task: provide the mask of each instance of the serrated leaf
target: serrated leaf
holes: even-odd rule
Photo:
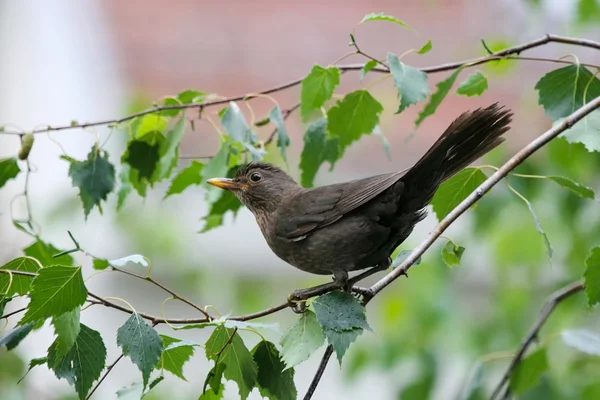
[[[206,398],[215,399],[219,399],[223,398],[224,392],[224,386],[222,382],[223,374],[226,367],[224,363],[218,363],[208,373],[203,386],[204,392],[203,396],[209,392],[210,392]],[[210,390],[206,390],[209,386]],[[205,397],[201,397],[201,399]]]
[[[584,198],[595,199],[595,193],[593,189],[575,181],[570,178],[561,176],[548,176],[547,178],[555,182],[564,187],[569,189],[580,197]]]
[[[536,226],[536,230],[541,234],[544,240],[547,251],[548,257],[551,261],[553,254],[553,249],[548,237],[544,230],[538,217],[530,201],[523,197],[522,196],[523,201],[527,204],[529,210],[534,220]]]
[[[542,348],[532,353],[520,362],[513,371],[510,377],[510,388],[513,393],[519,395],[539,385],[543,374],[549,369],[546,353],[546,349]]]
[[[334,291],[318,297],[313,302],[313,304],[318,321],[324,329],[327,329],[339,331],[355,329],[364,329],[371,330],[366,320],[365,309],[355,297],[346,292]]]
[[[271,400],[296,400],[297,392],[294,382],[294,369],[285,369],[285,365],[280,358],[279,352],[273,343],[263,340],[261,340],[252,351],[253,358],[258,367],[257,386],[261,395]]]
[[[185,117],[181,117],[170,132],[167,133],[166,138],[162,143],[160,149],[160,159],[158,165],[159,176],[157,180],[167,179],[171,174],[172,170],[176,167],[179,160],[179,148],[186,131],[186,123],[187,121]]]
[[[38,275],[33,281],[31,292],[29,293],[30,301],[27,310],[23,318],[19,323],[21,325],[31,322],[36,322],[52,317],[56,317],[67,312],[71,311],[80,306],[86,301],[87,295],[87,291],[82,276],[81,267],[76,267],[56,265],[48,267],[39,270]]]
[[[593,75],[587,68],[581,65],[572,65],[552,71],[542,77],[537,83],[535,88],[539,93],[539,104],[543,106],[547,115],[556,121],[569,115],[584,104],[599,96],[600,96],[600,80]]]
[[[96,331],[81,323],[81,328],[74,345],[67,355],[63,357],[59,356],[56,351],[56,340],[49,348],[47,361],[49,368],[53,370],[59,379],[64,378],[75,387],[80,399],[85,399],[94,381],[99,378],[100,374],[104,368],[106,360],[106,350],[101,335]]]
[[[79,195],[83,204],[86,219],[94,206],[97,206],[102,214],[101,202],[107,200],[108,194],[114,190],[115,186],[116,173],[113,164],[109,162],[107,152],[94,146],[85,161],[79,161],[75,160],[70,162],[69,173],[73,186],[79,189]]]
[[[569,143],[582,143],[589,152],[596,151],[600,152],[600,111],[598,110],[592,112],[578,122],[569,129],[562,133],[559,137],[564,137]],[[557,120],[555,124],[559,124],[562,120]]]
[[[389,53],[387,59],[390,70],[394,78],[394,83],[398,90],[398,94],[401,100],[400,105],[396,113],[400,113],[409,106],[416,104],[420,101],[424,101],[431,92],[427,80],[427,74],[416,68],[405,64],[400,61],[397,55],[393,53]]]
[[[328,121],[328,130],[332,138],[339,138],[339,146],[342,151],[352,143],[357,140],[364,134],[371,134],[379,122],[379,116],[383,110],[382,106],[368,91],[362,90],[358,90],[347,95],[327,112]]]
[[[290,145],[290,140],[283,114],[280,107],[277,106],[271,110],[270,115],[270,120],[274,123],[277,128],[277,132],[278,136],[277,144],[282,154],[284,160],[287,160],[286,148]]]
[[[187,381],[183,374],[183,365],[194,355],[194,346],[175,338],[164,335],[160,335],[163,341],[164,349],[159,362],[158,368],[163,368],[183,380]]]
[[[17,176],[20,171],[17,160],[14,156],[10,158],[2,159],[0,161],[0,188],[4,186],[8,180],[13,179]]]
[[[147,258],[142,255],[138,254],[134,254],[125,257],[113,260],[109,260],[108,263],[113,266],[121,268],[129,267],[132,264],[137,264],[143,267],[148,268],[150,264]]]
[[[301,184],[305,187],[309,187],[313,186],[314,179],[320,166],[327,160],[330,164],[331,169],[339,158],[340,154],[338,142],[338,138],[329,138],[326,133],[327,127],[327,119],[323,118],[309,125],[304,136],[304,146],[300,160],[300,168],[302,172],[301,177]]]
[[[135,134],[135,138],[141,138],[149,134],[161,133],[167,128],[168,124],[168,119],[158,115],[154,114],[149,114],[141,117],[132,124]]]
[[[234,329],[230,329],[223,326],[218,326],[214,331],[206,343],[205,349],[207,358],[214,361],[225,363],[225,369],[223,373],[226,379],[235,381],[238,386],[240,396],[242,400],[246,399],[255,385],[258,373],[256,364],[241,338]]]
[[[472,96],[479,96],[488,89],[488,82],[486,77],[483,73],[479,72],[475,72],[469,76],[466,80],[462,82],[457,90],[458,94],[471,97]]]
[[[42,358],[37,358],[31,359],[28,365],[28,368],[25,374],[20,379],[17,383],[17,385],[24,379],[31,370],[37,366],[39,366],[43,365],[47,363],[47,357],[40,357]]]
[[[587,354],[600,356],[600,336],[594,332],[587,330],[564,330],[561,334],[563,340],[567,345]]]
[[[203,175],[208,178],[222,177],[226,175],[229,169],[228,162],[229,152],[231,147],[229,142],[223,140],[217,154],[205,165]],[[202,186],[206,191],[206,201],[211,204],[218,200],[226,191],[213,186],[204,182]]]
[[[315,65],[308,76],[302,81],[301,98],[301,113],[303,121],[307,122],[314,112],[319,110],[333,95],[335,89],[340,83],[341,70],[334,66],[326,68],[319,65]]]
[[[466,168],[454,176],[443,183],[436,192],[431,203],[439,221],[446,217],[449,213],[487,179],[485,173],[478,168]]]
[[[600,246],[596,246],[591,249],[590,252],[585,261],[586,270],[584,274],[585,282],[585,291],[588,298],[588,304],[592,306],[600,302]]]
[[[192,89],[188,89],[178,94],[177,97],[182,103],[187,104],[197,103],[201,103],[203,99],[209,95],[209,93]]]
[[[49,243],[45,243],[39,239],[38,240],[23,250],[26,255],[37,260],[45,267],[53,265],[74,265],[74,260],[71,255],[67,254],[57,257],[53,257],[53,256],[62,252],[63,250],[58,249]]]
[[[16,294],[23,296],[27,294],[30,290],[33,277],[21,275],[12,274],[12,284],[10,274],[0,272],[0,297],[4,296],[11,297]],[[36,273],[43,267],[37,260],[31,257],[19,257],[9,262],[0,268],[4,270],[10,270]]]
[[[293,324],[281,339],[282,351],[281,353],[282,359],[285,363],[287,368],[291,368],[308,359],[311,354],[323,345],[325,337],[321,327],[314,312],[308,310],[302,314],[298,320]]]
[[[332,345],[339,363],[341,366],[342,359],[350,345],[362,334],[363,330],[361,329],[355,329],[339,331],[336,330],[324,329],[324,333],[327,338],[328,343]]]
[[[421,54],[422,55],[426,54],[432,50],[432,43],[430,39],[421,49],[417,51],[417,54]]]
[[[241,207],[241,203],[237,197],[232,193],[226,190],[219,199],[211,205],[207,216],[203,218],[205,224],[201,232],[204,233],[222,225],[223,223],[224,217],[230,210],[235,216]]]
[[[375,68],[378,64],[378,62],[374,60],[369,60],[371,61],[366,62],[361,71],[361,80],[365,78],[366,74]]]
[[[413,28],[404,22],[393,16],[384,14],[385,13],[371,13],[371,14],[364,15],[366,16],[359,22],[361,23],[373,21],[386,21],[394,23],[402,26],[408,29],[413,30]]]
[[[418,118],[415,123],[416,126],[418,126],[429,116],[435,113],[437,109],[449,92],[461,71],[462,71],[463,67],[459,67],[450,77],[442,81],[437,84],[437,91],[431,95],[430,101],[426,104],[424,108],[419,114]]]
[[[412,250],[403,250],[398,253],[398,255],[393,259],[392,264],[391,263],[392,268],[396,268],[401,265],[404,260],[414,251]],[[412,265],[419,265],[421,262],[421,257],[419,257],[415,263]]]
[[[145,197],[145,185],[154,183],[154,175],[157,168],[160,157],[160,150],[161,144],[164,139],[152,143],[141,140],[133,140],[128,143],[127,150],[123,155],[121,161],[129,165],[131,169],[129,176],[129,180],[141,196]]]
[[[165,198],[174,194],[178,194],[182,192],[187,188],[192,185],[199,185],[203,183],[202,171],[204,167],[204,164],[200,162],[194,160],[189,166],[176,175],[171,184],[165,196]]]
[[[34,327],[35,323],[29,323],[24,325],[18,326],[5,336],[0,337],[0,349],[4,346],[9,350],[11,350],[18,346],[19,343],[31,332]]]
[[[139,368],[142,373],[144,387],[147,385],[151,372],[155,369],[163,351],[163,341],[157,332],[150,326],[146,322],[141,316],[134,312],[122,326],[117,331],[117,345],[123,349],[123,354],[131,359],[134,364]]]
[[[234,102],[230,102],[229,106],[221,117],[221,121],[227,132],[232,138],[241,143],[251,143],[253,134],[248,124],[244,115],[237,104]]]
[[[103,259],[94,259],[93,262],[93,268],[97,270],[103,270],[109,267],[110,265],[108,261]]]
[[[55,341],[56,348],[55,349],[58,356],[62,358],[67,355],[75,343],[80,331],[80,308],[75,308],[75,309],[53,318],[53,323],[57,337]]]
[[[465,248],[461,246],[456,245],[452,240],[448,240],[446,244],[442,250],[442,258],[444,262],[447,266],[451,268],[455,265],[460,266],[462,256],[465,250]]]

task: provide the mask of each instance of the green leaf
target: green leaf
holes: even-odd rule
[[[432,43],[430,39],[418,52],[417,50],[417,54],[421,54],[422,55],[426,54],[432,50]]]
[[[43,365],[47,363],[47,357],[43,357],[41,358],[35,358],[30,360],[27,371],[25,374],[17,383],[18,385],[34,367]]]
[[[229,169],[228,160],[229,154],[231,147],[229,142],[223,140],[219,150],[215,156],[205,165],[203,176],[209,179],[209,178],[222,177],[226,175]],[[206,201],[211,204],[218,200],[226,191],[223,190],[208,184],[205,181],[202,186],[206,191]]]
[[[162,140],[152,143],[142,140],[133,140],[128,143],[126,152],[123,155],[121,161],[129,165],[131,169],[129,179],[142,198],[145,196],[145,185],[154,183],[154,175],[157,168],[160,157],[160,149]]]
[[[488,89],[488,82],[486,77],[483,73],[479,72],[475,72],[469,76],[466,80],[462,82],[457,90],[458,94],[470,97],[473,96],[479,96]]]
[[[161,375],[155,379],[145,389],[142,382],[138,382],[122,388],[116,392],[118,400],[139,400],[144,397],[159,383],[165,378]]]
[[[327,68],[322,67],[319,65],[315,65],[308,76],[302,81],[301,98],[301,113],[303,121],[308,121],[312,114],[320,109],[333,95],[335,89],[340,83],[341,70],[334,66]]]
[[[379,116],[383,110],[382,106],[368,91],[362,90],[358,90],[347,95],[328,111],[328,129],[331,136],[339,139],[339,145],[342,151],[352,143],[360,138],[361,135],[371,133],[379,123]]]
[[[203,102],[203,99],[208,96],[208,93],[196,90],[188,89],[178,94],[177,97],[182,103],[186,104],[199,103]]]
[[[462,71],[463,67],[460,67],[448,78],[440,82],[436,85],[438,90],[433,94],[432,94],[429,102],[419,114],[418,118],[415,123],[416,126],[418,126],[429,116],[435,113],[438,107],[442,102],[449,92],[461,71]]]
[[[47,361],[49,368],[53,370],[59,379],[64,378],[75,387],[80,399],[85,399],[94,381],[99,378],[100,374],[104,368],[106,360],[106,349],[101,336],[98,332],[81,323],[81,328],[74,345],[67,355],[62,357],[56,352],[57,340],[52,344],[48,350],[48,357]]]
[[[398,90],[398,94],[401,99],[400,106],[396,113],[400,113],[408,107],[426,99],[427,95],[431,93],[427,80],[427,74],[421,70],[405,64],[400,61],[397,55],[389,52],[387,61],[394,79],[394,83]]]
[[[519,395],[539,385],[541,381],[542,376],[549,368],[546,354],[546,350],[543,348],[532,353],[520,362],[514,370],[510,377],[510,387],[513,393]]]
[[[252,351],[254,361],[258,367],[257,384],[261,396],[265,397],[271,400],[295,400],[297,396],[297,392],[294,382],[294,369],[285,369],[285,365],[280,358],[279,352],[274,344],[263,339],[255,347]]]
[[[311,354],[324,344],[325,336],[314,312],[307,310],[300,317],[289,329],[281,339],[282,351],[282,359],[285,363],[287,368],[291,368],[308,359]]]
[[[237,104],[234,102],[230,102],[228,107],[221,118],[222,123],[228,133],[232,138],[241,143],[252,143],[252,138],[253,134],[248,124],[244,115]]]
[[[134,364],[139,368],[142,373],[144,387],[147,385],[151,372],[155,369],[163,351],[163,341],[157,332],[144,321],[144,319],[134,312],[122,326],[117,331],[117,345],[123,349],[123,354],[131,359]]]
[[[11,297],[16,294],[23,296],[27,294],[30,290],[33,277],[14,274],[12,276],[12,285],[9,273],[0,273],[0,297],[3,295],[7,297]],[[31,257],[19,257],[9,262],[0,268],[4,270],[13,270],[33,273],[37,273],[42,266],[37,260]]]
[[[539,104],[543,106],[547,115],[556,121],[569,115],[584,104],[599,96],[600,96],[600,80],[592,73],[582,65],[572,65],[549,72],[537,82],[535,88],[539,93]]]
[[[404,250],[399,252],[397,256],[393,259],[392,264],[391,263],[392,268],[396,268],[401,265],[404,260],[414,251],[412,250]],[[421,262],[421,257],[419,257],[415,263],[412,265],[419,265]]]
[[[201,232],[202,233],[209,231],[223,224],[224,216],[231,210],[235,216],[241,207],[241,203],[237,197],[232,193],[225,190],[221,197],[216,202],[211,205],[207,216],[203,218],[205,222],[205,224]]]
[[[158,368],[163,368],[183,380],[187,381],[183,374],[183,365],[194,355],[194,346],[175,338],[164,335],[160,335],[163,341],[164,348]]]
[[[276,125],[278,133],[278,139],[277,144],[281,151],[284,160],[287,160],[286,149],[290,144],[290,140],[288,132],[286,126],[281,108],[277,106],[271,110],[270,115],[270,120]]]
[[[52,317],[56,317],[73,310],[83,304],[87,297],[87,290],[84,283],[80,266],[78,267],[56,265],[48,267],[39,270],[38,276],[34,278],[31,291],[29,295],[30,301],[26,312],[23,318],[18,324],[22,325],[29,322],[36,322]]]
[[[172,170],[177,166],[179,159],[179,147],[186,131],[186,117],[181,117],[170,132],[166,136],[166,140],[163,141],[160,148],[160,159],[158,165],[159,176],[157,179],[159,180],[167,178],[171,175]]]
[[[385,13],[370,13],[372,14],[368,14],[359,22],[361,23],[373,21],[385,21],[392,22],[396,24],[400,25],[408,29],[413,30],[413,28],[404,22],[393,16],[384,14]]]
[[[154,114],[149,114],[142,117],[135,121],[132,125],[134,129],[136,139],[137,138],[142,138],[147,135],[150,134],[162,133],[168,126],[168,119],[158,115]]]
[[[72,310],[52,319],[57,337],[55,341],[56,345],[55,349],[59,357],[67,356],[67,354],[72,348],[75,343],[80,331],[80,308],[76,308]]]
[[[361,71],[361,80],[365,78],[366,74],[375,68],[378,64],[378,62],[374,60],[371,60],[366,63],[365,64]]]
[[[206,378],[203,387],[205,393],[203,394],[211,393],[205,397],[201,397],[201,398],[219,399],[223,398],[224,390],[224,386],[222,383],[222,379],[225,368],[225,364],[221,362],[214,366],[209,372]],[[206,390],[209,386],[210,390]]]
[[[442,250],[442,258],[444,262],[447,266],[451,268],[455,265],[460,266],[462,256],[465,250],[465,248],[461,246],[457,246],[452,240],[448,240],[446,244]]]
[[[378,124],[373,131],[373,135],[377,136],[380,138],[384,148],[387,157],[391,162],[392,156],[392,151],[390,142],[384,134],[379,125]]]
[[[331,169],[340,156],[339,146],[337,138],[329,138],[326,133],[327,127],[327,119],[323,118],[309,125],[304,136],[304,147],[301,155],[300,164],[300,168],[302,172],[301,179],[301,184],[306,187],[313,186],[314,179],[320,166],[326,161],[330,162]]]
[[[595,193],[593,189],[575,181],[570,178],[561,176],[548,176],[547,178],[570,190],[579,196],[583,198],[594,199],[595,197]]]
[[[324,329],[328,329],[338,331],[350,330],[355,328],[371,330],[366,320],[365,309],[355,297],[348,293],[338,291],[334,291],[318,297],[314,300],[313,304],[318,321]]]
[[[363,331],[364,329],[371,330],[366,320],[364,308],[355,297],[348,293],[335,291],[321,296],[314,300],[313,305],[319,322],[323,328],[323,332],[334,349],[340,364],[344,354],[349,347]]]
[[[199,185],[203,183],[202,171],[204,167],[204,164],[200,162],[194,160],[190,165],[179,173],[173,180],[165,196],[165,198],[171,195],[176,194],[182,193],[185,189],[192,185]]]
[[[439,221],[446,217],[449,213],[467,197],[488,178],[480,168],[466,168],[442,184],[435,194],[431,203]]]
[[[20,171],[17,160],[14,156],[10,158],[2,159],[0,161],[0,188],[4,186],[8,180],[13,179],[17,176]]]
[[[594,332],[587,330],[564,330],[561,334],[563,340],[567,345],[587,354],[600,356],[600,336]]]
[[[103,259],[94,259],[93,262],[93,268],[97,270],[103,270],[109,267],[110,265],[108,261]]]
[[[548,257],[551,261],[553,254],[553,249],[550,242],[548,237],[544,230],[531,202],[524,197],[521,196],[522,200],[526,203],[533,218],[536,226],[536,230],[541,234],[544,240],[547,250]]]
[[[128,256],[117,259],[107,261],[110,265],[121,268],[125,268],[131,266],[131,264],[136,264],[146,268],[150,267],[150,263],[148,259],[142,255],[138,254],[135,254]]]
[[[131,173],[131,169],[128,164],[123,164],[122,167],[121,172],[119,175],[121,183],[118,193],[117,212],[121,209],[124,204],[126,199],[130,193],[132,187],[130,179]]]
[[[74,265],[74,260],[71,255],[67,254],[57,257],[52,257],[64,251],[59,249],[58,249],[49,243],[45,243],[39,239],[24,250],[25,255],[35,258],[37,260],[45,267],[53,265]]]
[[[589,254],[585,261],[586,270],[584,274],[585,282],[585,291],[587,295],[589,305],[592,306],[600,302],[600,246],[596,246],[590,250]]]
[[[600,111],[596,110],[589,114],[559,136],[560,137],[564,137],[569,143],[582,143],[589,152],[596,151],[600,152]],[[558,120],[556,124],[560,123],[563,120]]]
[[[0,337],[0,348],[6,346],[7,350],[11,350],[18,346],[19,343],[31,332],[35,325],[34,323],[29,323],[24,325],[19,326],[14,329],[8,334],[5,336]]]
[[[596,0],[579,0],[577,6],[577,21],[581,24],[594,23],[600,20],[600,3]]]
[[[225,365],[224,375],[227,380],[231,380],[236,382],[238,386],[241,399],[246,399],[255,385],[258,373],[256,364],[241,338],[234,329],[230,329],[223,326],[218,326],[205,344],[206,355],[209,360],[214,360],[215,364],[224,363]]]
[[[101,202],[107,200],[108,194],[114,190],[115,186],[115,168],[108,160],[108,153],[94,145],[85,161],[80,161],[74,160],[70,161],[69,173],[73,186],[79,188],[79,195],[83,204],[86,219],[94,206],[98,206],[100,213],[102,213]]]

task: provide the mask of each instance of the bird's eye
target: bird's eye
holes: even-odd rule
[[[253,182],[257,182],[261,180],[262,178],[261,174],[256,172],[251,174],[250,179]]]

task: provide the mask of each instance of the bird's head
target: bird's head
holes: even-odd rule
[[[260,213],[270,213],[276,210],[285,196],[295,193],[303,188],[297,183],[289,175],[279,168],[271,164],[259,162],[254,162],[240,168],[233,179],[225,178],[212,178],[206,182],[212,185],[230,191],[247,207],[255,214]]]

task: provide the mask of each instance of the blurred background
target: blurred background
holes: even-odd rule
[[[230,96],[260,91],[307,75],[314,64],[328,65],[349,51],[349,34],[365,14],[382,11],[402,19],[419,31],[418,35],[392,24],[372,23],[359,26],[354,33],[362,50],[380,59],[433,41],[433,50],[425,56],[409,55],[402,61],[421,67],[486,55],[480,40],[499,48],[526,42],[550,33],[599,39],[600,5],[596,0],[433,0],[229,1],[147,1],[0,0],[0,125],[13,124],[22,129],[117,118],[147,107],[162,97],[193,89]],[[341,367],[331,359],[315,399],[460,399],[471,382],[482,382],[488,390],[504,368],[537,315],[545,298],[554,290],[580,277],[588,249],[600,239],[600,214],[597,201],[584,201],[550,182],[511,178],[512,185],[530,199],[554,248],[552,263],[525,203],[500,184],[445,234],[466,248],[461,266],[448,270],[439,255],[443,240],[428,252],[408,280],[400,279],[368,305],[368,319],[375,333],[365,333],[351,347]],[[42,238],[60,248],[72,247],[66,231],[70,230],[88,252],[110,260],[139,252],[153,261],[153,277],[199,304],[212,304],[222,313],[244,314],[277,304],[296,288],[322,283],[329,278],[305,275],[277,259],[268,249],[250,213],[245,208],[219,228],[199,235],[207,209],[202,188],[192,187],[163,201],[168,182],[156,186],[145,200],[132,194],[122,212],[116,213],[116,195],[111,196],[102,216],[95,209],[85,222],[79,197],[67,174],[68,164],[58,158],[63,153],[82,160],[99,136],[117,165],[125,148],[127,133],[102,127],[38,135],[31,157],[35,170],[29,186],[33,216],[42,229]],[[379,137],[366,137],[353,145],[333,171],[323,166],[315,182],[320,185],[409,167],[462,111],[498,101],[515,111],[515,121],[506,144],[480,163],[500,164],[552,123],[537,103],[536,81],[559,64],[523,61],[488,64],[476,68],[488,74],[490,89],[480,97],[449,96],[436,113],[415,132],[414,125],[420,106],[394,116],[397,98],[390,80],[370,89],[385,108],[380,127],[391,143],[392,159],[387,158]],[[540,387],[527,395],[533,399],[599,398],[598,370],[600,361],[577,354],[560,342],[558,334],[562,328],[600,329],[598,318],[586,310],[583,295],[562,304],[542,333],[542,340],[554,341],[549,348],[552,368]],[[36,368],[17,386],[31,358],[44,356],[54,336],[48,324],[23,341],[17,352],[0,352],[0,399],[75,399],[68,384],[43,367]],[[600,157],[559,138],[518,169],[520,173],[565,175],[599,190]],[[103,273],[85,283],[99,295],[127,298],[138,310],[158,315],[165,295],[148,284],[113,273]],[[9,203],[23,189],[23,174],[0,190],[0,265],[20,255],[32,239],[13,227],[10,215],[23,216],[24,202]],[[197,399],[210,366],[201,350],[184,368],[188,383],[169,375],[149,398]],[[82,322],[104,334],[110,364],[118,355],[114,332],[127,318],[123,313],[93,306],[82,314]],[[207,122],[200,122],[185,135],[180,170],[194,158],[216,153],[219,136]],[[94,396],[99,399],[115,398],[115,391],[140,379],[140,372],[127,359],[120,362]],[[598,63],[598,52],[554,44],[526,53],[531,56],[557,58],[574,52],[580,60]],[[292,141],[288,171],[296,176],[304,129],[296,113],[287,122]],[[296,386],[303,396],[324,350],[319,351],[296,369]],[[378,78],[376,74],[360,82],[360,71],[344,74],[338,93],[346,93]],[[160,325],[159,332],[203,344],[210,333],[206,330],[177,332]],[[403,249],[419,244],[436,222],[434,214],[419,225]],[[19,148],[18,136],[0,135],[0,157],[12,156]],[[300,87],[274,94],[283,109],[299,101]],[[297,316],[287,310],[260,320],[279,323],[283,333]],[[195,317],[194,310],[170,301],[164,312],[171,317]],[[252,103],[257,115],[267,115],[272,104],[259,98]],[[227,384],[226,399],[237,399],[236,384]],[[91,260],[80,256],[86,275],[92,274]],[[242,336],[250,349],[257,340],[256,334]],[[436,74],[429,77],[431,88],[447,74]],[[265,336],[277,343],[281,334],[265,331]],[[364,62],[358,55],[343,62]],[[15,310],[25,302],[11,302]],[[261,398],[255,388],[250,398]],[[270,127],[258,135],[269,136]]]

